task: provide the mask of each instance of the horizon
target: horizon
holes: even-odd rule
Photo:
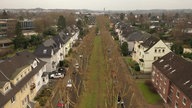
[[[65,0],[46,0],[46,4],[44,0],[41,1],[37,0],[30,1],[22,0],[13,1],[5,0],[1,0],[0,9],[33,9],[39,7],[43,9],[68,9],[79,10],[83,9],[92,10],[103,10],[105,7],[105,10],[115,10],[120,11],[125,10],[159,10],[166,10],[185,9],[192,9],[191,7],[192,1],[186,0],[170,0],[172,1],[163,0],[159,1],[159,0],[117,0],[80,0],[82,1],[76,0],[69,0],[71,1]]]

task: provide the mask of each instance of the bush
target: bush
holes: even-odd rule
[[[140,71],[140,68],[138,63],[137,62],[134,66],[134,70],[136,71]]]
[[[65,67],[69,67],[69,61],[65,60],[63,62],[63,66]]]
[[[46,88],[42,90],[40,94],[35,97],[34,100],[39,102],[40,106],[44,106],[46,103],[48,99],[51,95],[51,90],[47,88]]]

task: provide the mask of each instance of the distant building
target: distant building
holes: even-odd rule
[[[171,52],[167,54],[153,63],[152,76],[152,82],[157,91],[162,98],[166,104],[166,108],[192,108],[192,71],[191,73],[192,67],[192,62],[188,61],[177,55]]]
[[[17,21],[16,19],[0,19],[0,37],[5,36],[10,37],[14,37],[15,35],[15,29]]]
[[[0,21],[0,37],[6,37],[7,35],[7,22],[5,21]]]
[[[35,28],[33,22],[33,20],[29,19],[23,19],[25,20],[21,20],[19,21],[21,25],[21,29],[24,30],[33,30]]]

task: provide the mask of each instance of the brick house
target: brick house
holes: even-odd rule
[[[173,108],[192,108],[192,71],[191,73],[192,67],[192,62],[188,61],[177,55],[171,52],[167,54],[153,63],[152,70],[152,82],[157,91],[167,105],[166,107]]]

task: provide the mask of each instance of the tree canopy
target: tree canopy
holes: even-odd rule
[[[179,55],[182,55],[183,53],[183,49],[182,45],[178,44],[173,44],[171,48],[171,50],[175,53]]]
[[[59,16],[57,24],[58,27],[58,31],[60,31],[66,28],[66,21],[64,17],[65,16],[60,15],[62,16]]]
[[[15,30],[15,34],[18,36],[22,36],[21,24],[18,22],[17,22]]]
[[[122,12],[120,15],[120,20],[124,20],[125,16],[124,12],[123,14]]]
[[[127,42],[123,42],[123,44],[121,46],[121,51],[123,55],[123,56],[127,56],[129,52],[128,51],[128,46]]]

